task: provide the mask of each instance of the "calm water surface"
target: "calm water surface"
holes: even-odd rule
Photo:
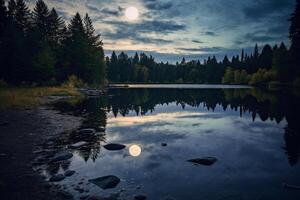
[[[84,194],[103,196],[119,196],[119,199],[133,199],[134,195],[144,194],[149,200],[172,199],[182,200],[257,199],[300,199],[300,190],[294,190],[283,187],[283,183],[295,185],[300,185],[300,166],[298,162],[300,150],[299,122],[298,118],[300,97],[289,92],[265,92],[253,89],[110,89],[106,97],[85,99],[79,102],[62,102],[55,104],[54,108],[62,112],[85,117],[82,127],[93,127],[100,130],[105,128],[105,135],[100,135],[87,138],[75,132],[62,134],[56,141],[61,147],[66,148],[71,144],[81,141],[87,141],[89,146],[81,149],[72,150],[74,157],[67,162],[45,167],[43,173],[49,177],[57,173],[61,173],[68,169],[75,170],[76,174],[58,183],[78,198],[83,194],[78,192],[78,188],[84,189]],[[120,178],[121,182],[115,189],[103,190],[87,180],[107,175],[114,175]],[[218,161],[210,166],[194,165],[186,160],[205,156],[217,157]],[[108,151],[102,147],[107,143],[117,143],[127,145],[122,151]],[[167,146],[161,144],[166,142]]]

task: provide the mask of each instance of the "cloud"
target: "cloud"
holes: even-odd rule
[[[245,16],[247,19],[256,21],[258,20],[262,20],[266,17],[270,16],[271,15],[282,15],[286,14],[287,10],[289,12],[295,1],[293,0],[255,0],[257,1],[252,1],[252,3],[248,6],[243,8],[243,12]]]
[[[185,51],[196,52],[218,52],[226,50],[226,48],[222,47],[200,47],[198,48],[177,48],[177,50]]]
[[[156,0],[143,0],[146,8],[150,9],[151,10],[163,10],[170,9],[173,5],[174,4],[170,1],[168,2],[164,2]]]
[[[88,11],[98,33],[102,35],[105,44],[114,44],[106,47],[120,49],[132,49],[141,50],[143,45],[147,50],[152,51],[162,60],[170,59],[170,61],[178,59],[183,56],[190,58],[201,58],[206,54],[229,54],[238,53],[238,49],[254,46],[255,43],[263,44],[267,43],[272,44],[282,42],[280,41],[288,42],[288,35],[289,17],[294,8],[295,0],[243,0],[245,1],[234,0],[136,0],[44,0],[50,8],[54,7],[67,23],[73,17],[78,10],[82,16]],[[124,21],[124,9],[129,6],[136,6],[140,12],[139,22],[131,23]],[[34,8],[35,0],[25,0],[29,3],[30,8]],[[205,47],[197,48],[197,46],[205,43]],[[128,43],[133,46],[128,47]],[[194,54],[189,56],[184,54]]]
[[[206,31],[208,32],[203,32],[204,35],[209,36],[216,36],[217,34],[216,33],[211,31]]]
[[[172,40],[168,39],[164,39],[160,37],[153,38],[153,36],[148,36],[146,35],[150,33],[161,34],[167,34],[179,31],[185,30],[185,25],[177,24],[176,22],[172,21],[142,21],[139,23],[134,24],[127,22],[111,21],[109,22],[105,22],[110,24],[114,26],[115,31],[104,32],[103,35],[104,36],[108,39],[113,40],[123,40],[121,39],[127,40],[131,40],[136,43],[160,44],[167,44],[172,43]]]
[[[205,43],[199,40],[192,40],[193,43],[201,44]]]

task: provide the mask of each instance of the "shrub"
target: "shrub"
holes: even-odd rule
[[[68,78],[68,79],[65,83],[64,82],[62,86],[64,87],[73,88],[78,88],[87,87],[87,84],[85,83],[80,79],[74,75],[70,75]]]

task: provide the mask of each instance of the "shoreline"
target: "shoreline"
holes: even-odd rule
[[[66,131],[70,131],[77,128],[81,125],[81,118],[68,115],[61,114],[46,106],[40,106],[36,108],[24,109],[11,109],[0,111],[0,163],[6,163],[0,165],[0,190],[1,196],[5,199],[35,200],[68,199],[72,198],[70,195],[57,186],[50,183],[36,171],[33,168],[33,163],[36,156],[35,152],[37,147],[48,139],[56,136]]]

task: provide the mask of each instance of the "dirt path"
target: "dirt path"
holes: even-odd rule
[[[68,195],[57,188],[48,184],[38,173],[32,170],[32,162],[35,157],[34,151],[36,146],[44,142],[48,138],[69,130],[79,128],[81,119],[71,116],[63,115],[56,112],[45,107],[41,107],[33,110],[14,110],[0,111],[0,198],[4,200],[39,200],[62,199],[67,199]]]

